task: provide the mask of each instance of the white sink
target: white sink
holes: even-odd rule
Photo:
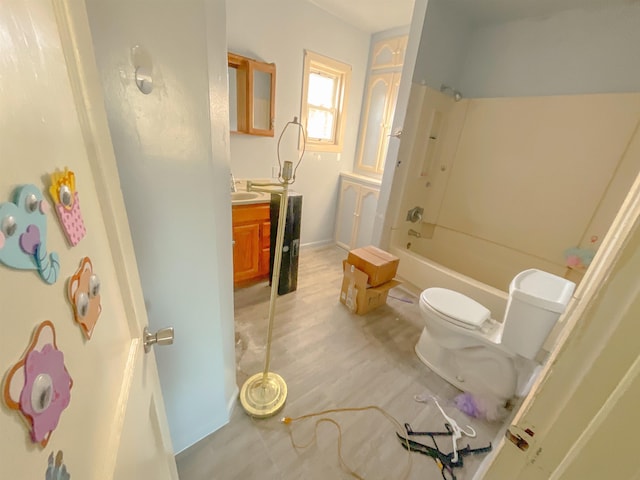
[[[238,201],[243,200],[250,200],[259,198],[262,195],[258,192],[252,192],[241,191],[237,192],[232,192],[231,195],[232,202],[238,200]]]
[[[231,192],[231,197],[232,205],[240,205],[260,203],[268,203],[270,200],[270,195],[262,192],[246,191]]]

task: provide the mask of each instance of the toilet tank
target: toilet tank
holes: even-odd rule
[[[529,269],[516,275],[509,286],[509,298],[505,314],[502,344],[511,351],[529,359],[534,359],[549,334],[560,316],[565,310],[575,288],[575,283],[553,274],[535,269]]]

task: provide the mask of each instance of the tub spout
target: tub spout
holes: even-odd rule
[[[421,238],[421,233],[415,230],[411,229],[409,229],[408,234],[410,236],[414,236],[417,238]]]

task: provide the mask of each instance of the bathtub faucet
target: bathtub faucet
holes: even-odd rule
[[[414,223],[421,222],[424,211],[424,208],[417,206],[408,211],[407,214],[406,220],[411,222]]]
[[[417,238],[421,238],[421,233],[415,230],[411,229],[409,229],[408,234],[410,236],[415,236]]]

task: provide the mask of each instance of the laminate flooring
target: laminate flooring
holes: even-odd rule
[[[349,407],[378,406],[402,424],[410,423],[414,430],[444,431],[444,419],[431,397],[424,404],[414,400],[415,395],[434,395],[448,414],[462,426],[471,425],[477,432],[477,438],[462,437],[458,446],[484,447],[495,440],[501,424],[471,418],[456,409],[452,399],[461,392],[435,375],[417,357],[413,350],[422,329],[417,296],[402,286],[391,290],[387,304],[362,316],[352,314],[338,301],[342,278],[342,261],[348,253],[334,246],[301,249],[297,291],[277,297],[270,370],[281,375],[288,385],[287,401],[281,413],[265,420],[248,417],[238,401],[228,424],[178,455],[176,459],[181,480],[271,479],[276,480],[326,480],[355,478],[341,466],[338,448],[340,426],[342,458],[347,466],[365,480],[442,479],[435,460],[417,453],[407,453],[396,437],[396,426],[378,410],[334,413],[299,421],[287,426],[279,421],[283,416],[297,417],[325,410]],[[234,291],[235,313],[237,380],[239,388],[248,377],[263,370],[264,364],[270,289],[267,282]],[[459,480],[470,479],[485,456],[464,457],[464,467],[454,471]],[[451,437],[438,437],[441,450],[451,452]],[[427,437],[416,437],[416,441],[432,445]],[[299,445],[309,444],[304,448],[293,448],[292,439]],[[330,418],[335,424],[325,420],[315,423],[322,418]]]

